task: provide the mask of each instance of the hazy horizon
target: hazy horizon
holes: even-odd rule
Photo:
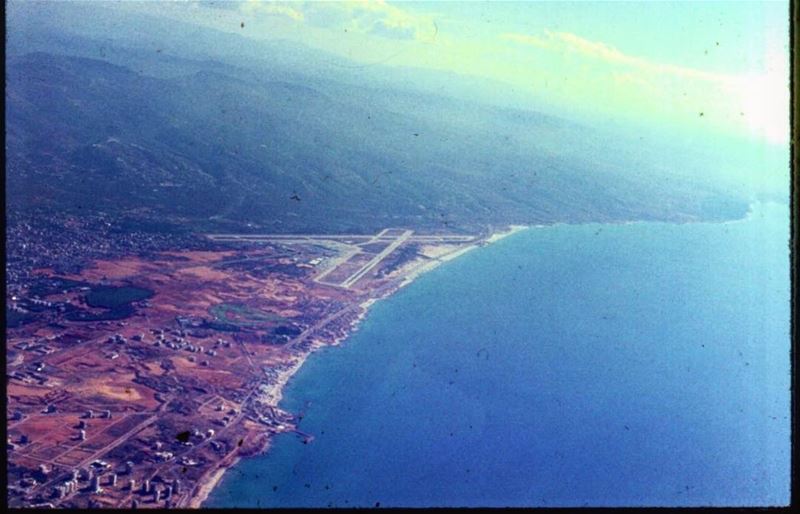
[[[302,74],[385,89],[417,90],[551,115],[583,124],[610,138],[626,139],[652,152],[660,148],[667,156],[683,151],[690,167],[695,155],[716,167],[702,172],[747,189],[781,190],[788,181],[789,94],[788,55],[788,2],[675,3],[561,2],[466,3],[456,2],[150,2],[146,1],[41,3],[11,0],[8,23],[16,27],[11,34],[24,45],[29,34],[42,33],[49,24],[62,32],[134,48],[157,48],[163,57],[204,58],[240,65],[263,59]],[[105,59],[102,46],[91,57]],[[675,172],[685,165],[680,158],[674,164]],[[59,16],[46,15],[56,8]]]
[[[537,506],[768,506],[790,501],[789,231],[790,221],[788,2],[403,2],[37,1],[7,1],[5,99],[7,447],[7,503],[13,507],[87,508]]]
[[[103,7],[135,12],[231,33],[257,40],[284,40],[299,43],[325,54],[333,54],[366,66],[408,67],[449,72],[501,82],[535,99],[583,117],[620,118],[630,122],[645,117],[652,122],[691,131],[752,138],[778,144],[788,142],[789,61],[788,40],[788,2],[442,2],[195,2],[191,1],[151,2],[103,2]]]

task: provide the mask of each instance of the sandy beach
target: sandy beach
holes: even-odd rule
[[[208,478],[202,482],[195,493],[190,500],[187,506],[189,508],[201,508],[202,503],[206,501],[211,492],[219,482],[227,469],[235,465],[240,459],[237,457],[227,464],[219,467],[209,474]]]
[[[372,298],[365,300],[358,305],[361,309],[359,314],[350,325],[347,334],[338,337],[328,344],[337,345],[344,341],[356,329],[358,325],[366,316],[371,306],[381,299],[391,295],[395,291],[409,284],[422,274],[432,270],[444,263],[455,259],[476,248],[493,243],[529,227],[520,225],[513,225],[504,230],[494,233],[486,239],[444,253],[436,252],[435,257],[431,257],[426,261],[401,268],[394,273],[407,275],[392,292],[382,298]],[[259,393],[259,399],[265,403],[277,408],[283,397],[283,389],[291,378],[302,366],[310,354],[324,344],[316,342],[309,351],[299,356],[291,366],[278,372],[277,379]],[[219,482],[226,471],[237,463],[242,458],[236,454],[230,461],[224,462],[212,472],[208,476],[197,489],[187,506],[191,508],[199,508]],[[271,439],[268,435],[264,446],[259,453],[268,451]]]
[[[530,227],[526,225],[511,225],[507,230],[495,233],[486,239],[486,243],[493,243],[511,235],[518,232]]]

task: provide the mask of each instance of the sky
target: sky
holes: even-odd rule
[[[185,1],[168,3],[127,4],[128,8],[141,9],[253,38],[291,40],[362,63],[435,69],[495,80],[567,112],[628,122],[642,121],[676,129],[689,128],[780,144],[789,142],[789,75],[788,2],[648,2],[463,2],[459,1],[413,2],[357,1],[349,2]]]

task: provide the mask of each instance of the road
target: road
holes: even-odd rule
[[[241,422],[246,415],[248,404],[259,389],[261,382],[259,381],[250,388],[247,395],[239,405],[239,411],[236,417],[226,426],[217,431],[214,436],[206,439],[194,446],[174,456],[160,465],[150,474],[150,478],[157,476],[164,468],[174,464],[181,458],[212,442]],[[356,303],[343,308],[327,316],[304,331],[284,347],[287,350],[293,350],[295,346],[301,344],[329,323],[346,315],[356,312],[361,309],[361,305]],[[184,507],[191,499],[192,491],[185,491],[174,499],[174,507]],[[397,285],[393,282],[381,286],[374,291],[374,297],[380,297]],[[117,507],[123,507],[129,505],[134,493],[130,493],[121,500]],[[408,235],[404,233],[401,238]],[[238,451],[238,447],[232,451]]]
[[[116,447],[123,443],[158,419],[158,415],[153,415],[142,422],[126,433],[102,448],[98,450],[82,461],[72,467],[72,469],[81,469],[86,467],[92,462]],[[49,488],[54,486],[58,483],[64,483],[59,480],[60,474],[56,474],[54,478],[37,486],[35,490],[46,492]],[[86,443],[82,443],[71,448],[67,451],[49,461],[33,458],[36,460],[47,462],[54,466],[65,467],[65,465],[57,462],[57,459],[70,452],[79,446]],[[124,417],[120,422],[125,419]],[[107,427],[103,432],[108,429]]]
[[[322,282],[322,279],[332,272],[332,271],[355,255],[361,252],[360,248],[354,247],[353,248],[341,254],[335,258],[331,259],[324,270],[313,278],[314,281],[328,285],[337,285],[326,282]]]
[[[213,240],[300,240],[329,239],[333,240],[340,239],[350,240],[353,239],[369,239],[373,237],[372,235],[358,234],[266,234],[204,234],[209,238]]]
[[[303,342],[315,332],[334,320],[346,314],[353,312],[361,308],[359,304],[353,304],[340,310],[339,310],[313,325],[307,329],[284,347],[289,350],[295,349],[293,348]]]
[[[267,241],[271,240],[283,242],[307,242],[317,240],[350,240],[368,242],[388,241],[397,237],[387,233],[393,229],[385,229],[374,235],[360,234],[205,234],[210,240],[227,241]],[[450,242],[468,242],[476,240],[475,236],[455,234],[422,234],[413,236],[409,240],[413,242],[445,243]]]
[[[349,289],[353,285],[361,278],[365,275],[387,256],[410,238],[413,233],[411,230],[406,230],[405,232],[372,259],[362,268],[357,272],[340,284],[341,286]]]

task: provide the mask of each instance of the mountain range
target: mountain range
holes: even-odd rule
[[[741,216],[748,208],[745,196],[702,179],[658,155],[646,156],[634,145],[582,123],[526,108],[512,108],[502,84],[411,69],[377,68],[355,75],[337,58],[282,41],[254,42],[208,29],[139,20],[127,35],[91,34],[79,23],[55,27],[52,17],[17,6],[16,24],[7,41],[6,82],[7,205],[11,209],[37,209],[53,214],[110,213],[130,220],[157,220],[198,230],[369,231],[388,226],[413,226],[420,230],[472,231],[492,225],[595,221],[724,219]],[[442,84],[458,82],[457,91],[445,90]],[[66,11],[70,6],[47,6]]]

